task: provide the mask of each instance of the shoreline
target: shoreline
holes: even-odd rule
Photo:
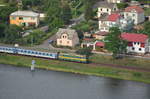
[[[32,59],[36,60],[37,64],[36,64],[35,68],[46,70],[56,71],[63,72],[67,72],[76,74],[87,75],[103,77],[118,79],[125,80],[140,82],[146,83],[150,84],[150,80],[148,76],[150,73],[144,72],[138,72],[134,70],[129,70],[117,68],[114,68],[102,66],[93,66],[88,64],[74,63],[61,61],[55,60],[46,60],[39,58],[23,56],[5,55],[7,56],[2,56],[0,58],[0,64],[16,66],[17,67],[26,67],[30,68],[31,64],[30,61],[31,63]],[[26,62],[21,61],[19,60],[23,60]],[[3,59],[1,58],[3,57]]]

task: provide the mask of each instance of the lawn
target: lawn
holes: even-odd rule
[[[102,76],[114,78],[129,80],[131,80],[143,82],[150,83],[150,73],[146,72],[139,72],[131,70],[122,69],[116,68],[107,67],[103,66],[97,66],[89,64],[87,64],[75,63],[62,61],[54,60],[45,59],[37,58],[22,56],[17,56],[5,54],[0,54],[0,63],[3,64],[9,64],[13,65],[18,66],[30,67],[32,59],[36,61],[36,68],[46,69],[51,70],[60,71],[76,73],[89,75]]]

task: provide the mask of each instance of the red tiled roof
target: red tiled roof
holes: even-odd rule
[[[120,18],[120,14],[116,13],[114,13],[108,16],[108,21],[118,21],[116,20]]]
[[[141,13],[145,11],[140,7],[138,6],[130,6],[126,8],[125,7],[125,12],[131,12],[132,10],[136,10],[138,12],[136,13]]]
[[[84,41],[92,41],[94,39],[88,38],[83,38]]]
[[[122,37],[123,39],[128,41],[131,42],[138,42],[145,43],[145,42],[148,38],[148,36],[144,34],[130,33],[122,33],[121,35],[121,39]]]
[[[95,33],[95,35],[99,35],[104,36],[108,35],[108,32],[103,32],[99,31],[101,32]]]
[[[103,47],[105,46],[104,42],[96,42],[96,46]]]

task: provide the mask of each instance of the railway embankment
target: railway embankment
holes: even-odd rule
[[[114,60],[109,57],[111,56],[94,56],[96,55],[91,56],[90,60],[96,64],[86,64],[69,62],[63,61],[46,59],[38,58],[33,57],[21,56],[6,54],[2,53],[4,54],[0,54],[0,64],[9,64],[20,67],[26,67],[30,68],[32,60],[35,60],[35,68],[37,68],[49,70],[65,72],[69,72],[74,73],[88,75],[101,76],[127,80],[137,81],[141,82],[150,83],[150,72],[148,71],[150,68],[150,60],[126,59],[118,60]],[[131,66],[131,68],[127,68],[130,66]],[[146,70],[144,72],[144,69],[148,69]],[[112,67],[110,64],[113,64]],[[117,67],[115,66],[117,63]],[[103,64],[106,63],[108,63],[107,64]],[[109,65],[106,65],[108,64],[109,62]],[[124,65],[121,65],[122,64]]]

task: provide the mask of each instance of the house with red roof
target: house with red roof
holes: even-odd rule
[[[130,6],[126,8],[125,7],[124,14],[124,18],[126,19],[131,18],[134,22],[135,26],[136,25],[145,21],[144,11],[140,6],[132,5],[134,6]]]
[[[89,47],[92,48],[93,51],[105,51],[104,46],[105,48],[105,43],[101,41],[94,41],[88,40],[84,40],[81,44],[81,48]]]
[[[145,54],[143,53],[149,52],[149,40],[148,36],[144,34],[130,33],[122,33],[121,36],[122,39],[127,41],[128,42],[127,49],[127,53],[131,52]]]
[[[109,28],[114,26],[118,25],[121,17],[120,14],[116,13],[113,13],[109,15],[107,14],[105,15],[104,13],[99,19],[99,30],[105,32],[109,32]]]

